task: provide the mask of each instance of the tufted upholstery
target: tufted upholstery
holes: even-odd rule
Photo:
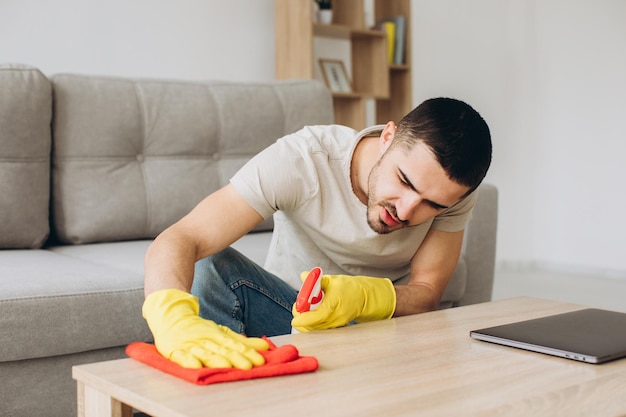
[[[48,79],[37,69],[23,65],[0,65],[0,139],[0,248],[38,248],[42,246],[49,233],[48,211],[50,188],[50,175],[49,171],[50,157],[51,85]]]
[[[64,243],[80,243],[151,238],[190,211],[202,198],[223,185],[247,160],[282,136],[312,122],[324,123],[332,118],[328,104],[318,99],[324,94],[313,94],[323,85],[296,81],[274,85],[237,84],[218,82],[195,83],[103,78],[72,75],[58,75],[53,78],[54,92],[53,214],[57,237]],[[271,228],[267,221],[261,228]],[[297,111],[306,105],[307,112]],[[310,102],[311,97],[317,98],[318,102]]]

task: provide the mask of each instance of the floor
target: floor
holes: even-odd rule
[[[599,276],[588,273],[572,273],[546,270],[505,268],[499,267],[496,271],[494,285],[493,300],[525,295],[570,302],[597,308],[626,312],[626,277],[614,277]]]

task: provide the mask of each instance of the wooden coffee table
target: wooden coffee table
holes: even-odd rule
[[[488,415],[551,416],[626,416],[626,360],[594,365],[477,341],[469,337],[470,330],[580,309],[584,306],[533,298],[521,297],[325,331],[271,338],[278,345],[291,343],[297,346],[301,354],[317,356],[321,369],[312,373],[201,386],[186,382],[130,359],[123,359],[73,367],[73,376],[78,385],[78,417],[131,416],[133,407],[155,417],[236,416],[416,416]]]

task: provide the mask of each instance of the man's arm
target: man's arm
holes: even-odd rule
[[[430,230],[411,261],[410,280],[408,284],[395,286],[396,292],[396,308],[394,317],[407,315],[436,310],[447,284],[455,269],[461,252],[464,231],[454,232],[446,232],[435,230]]]
[[[258,350],[267,350],[269,346],[263,339],[244,337],[223,326],[199,316],[199,303],[197,298],[189,293],[193,280],[195,262],[228,246],[262,220],[260,215],[247,204],[230,183],[204,199],[186,216],[160,234],[150,247],[145,257],[145,300],[141,311],[154,337],[155,345],[162,356],[184,367],[197,368],[204,366],[212,368],[235,367],[241,369],[248,369],[266,362]]]
[[[204,199],[186,216],[160,234],[148,249],[145,259],[145,295],[161,289],[177,289],[189,292],[193,281],[194,263],[198,260],[220,251],[234,242],[263,220],[261,216],[242,198],[232,185],[229,184]]]
[[[329,275],[322,276],[321,286],[324,291],[324,297],[320,306],[313,311],[300,313],[294,309],[293,327],[300,331],[309,331],[343,326],[353,321],[361,322],[384,319],[435,310],[437,308],[448,281],[455,269],[461,250],[464,231],[452,233],[430,230],[411,262],[411,278],[408,284],[395,286],[389,279],[374,278],[365,276]]]

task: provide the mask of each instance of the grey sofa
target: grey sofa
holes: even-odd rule
[[[309,124],[332,124],[332,97],[320,82],[300,80],[262,83],[188,82],[169,80],[129,79],[75,75],[58,75],[48,78],[37,69],[22,65],[1,65],[0,78],[0,417],[75,416],[75,385],[71,377],[71,365],[124,357],[124,347],[132,341],[152,339],[140,312],[143,299],[143,257],[152,238],[191,209],[201,198],[225,184],[233,173],[253,155],[283,135]],[[487,301],[491,297],[495,251],[497,196],[495,187],[484,184],[466,236],[462,259],[448,288],[441,306],[452,306]],[[271,219],[233,245],[254,260],[262,264],[271,238]]]

